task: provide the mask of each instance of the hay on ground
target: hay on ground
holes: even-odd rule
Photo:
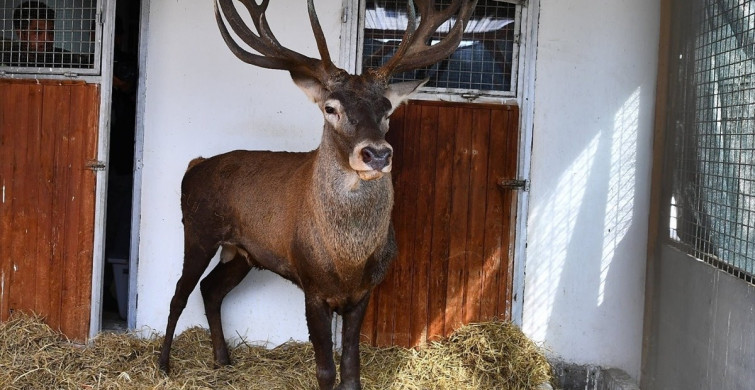
[[[197,327],[186,330],[175,339],[171,356],[171,375],[166,375],[157,368],[157,358],[162,338],[157,336],[147,339],[127,334],[103,333],[86,346],[77,345],[51,329],[38,317],[18,313],[0,325],[0,389],[167,389],[316,389],[314,353],[310,343],[289,342],[273,349],[242,343],[231,350],[233,366],[213,369],[211,344],[208,331]],[[532,389],[551,380],[550,367],[538,348],[514,326],[504,322],[489,322],[464,326],[448,338],[437,341],[419,349],[361,347],[362,381],[364,389],[506,389],[517,390]]]

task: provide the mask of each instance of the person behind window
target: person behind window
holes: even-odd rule
[[[2,65],[28,67],[80,67],[85,65],[81,56],[73,54],[66,50],[54,46],[55,11],[42,2],[38,1],[25,1],[16,7],[13,13],[13,26],[18,42],[12,45],[10,52],[3,53]]]

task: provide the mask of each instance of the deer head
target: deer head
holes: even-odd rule
[[[380,68],[367,70],[363,75],[352,75],[333,64],[312,0],[307,1],[310,22],[321,59],[312,58],[283,47],[270,29],[265,14],[270,0],[264,0],[259,4],[254,0],[238,0],[249,12],[255,31],[245,24],[231,0],[217,0],[215,7],[216,19],[223,39],[234,54],[244,62],[261,67],[288,71],[293,80],[322,111],[325,123],[321,148],[329,148],[334,151],[342,168],[353,171],[363,180],[378,179],[391,170],[392,147],[385,141],[390,113],[428,80],[389,84],[390,76],[396,73],[431,65],[449,56],[458,46],[467,20],[474,9],[477,0],[455,0],[447,7],[437,10],[432,0],[417,0],[421,20],[418,26],[413,1],[408,1],[409,24],[403,39],[394,56]],[[435,45],[429,45],[430,38],[442,24],[455,16],[456,20],[447,37]],[[228,27],[247,45],[259,54],[253,53],[241,47],[230,34]],[[223,20],[221,10],[227,24]]]

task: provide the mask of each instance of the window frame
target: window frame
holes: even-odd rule
[[[14,66],[4,66],[0,64],[0,78],[27,78],[32,77],[46,79],[80,79],[89,82],[97,82],[102,74],[103,43],[104,23],[103,12],[106,0],[94,0],[94,14],[95,34],[94,41],[91,43],[94,49],[93,54],[93,63],[91,68],[71,67],[36,67]],[[50,5],[57,13],[61,10]],[[56,25],[61,21],[56,20]]]
[[[527,14],[528,0],[495,0],[499,2],[516,5],[514,25],[514,35],[512,53],[510,91],[497,91],[470,89],[427,87],[422,87],[413,95],[413,99],[426,100],[439,100],[453,102],[499,103],[506,104],[518,104],[521,100],[523,85],[521,76],[525,71],[521,53],[525,50],[525,44],[522,39],[523,33],[526,29],[525,15]],[[365,7],[367,3],[363,0],[343,0],[343,5],[340,53],[340,63],[341,67],[355,74],[360,74],[362,67],[362,53],[364,41]]]

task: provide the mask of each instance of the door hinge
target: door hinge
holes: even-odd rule
[[[97,160],[91,160],[86,162],[86,169],[88,169],[94,171],[105,171],[107,166],[105,162]]]
[[[528,191],[528,181],[520,179],[500,179],[497,184],[501,190],[521,190]]]

